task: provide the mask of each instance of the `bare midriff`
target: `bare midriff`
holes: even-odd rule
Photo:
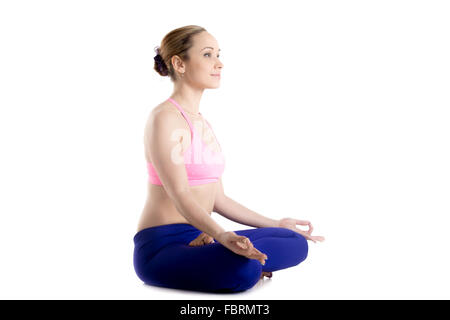
[[[148,182],[148,193],[146,202],[142,212],[137,231],[147,228],[155,226],[178,223],[189,223],[177,209],[172,200],[167,194],[163,186],[159,185],[154,185]],[[191,186],[190,189],[194,198],[198,204],[210,214],[213,211],[217,182],[200,185]]]

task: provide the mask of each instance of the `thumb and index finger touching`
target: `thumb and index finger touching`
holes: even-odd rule
[[[302,220],[294,219],[296,224],[305,226],[307,225],[309,229],[306,231],[305,232],[309,234],[310,236],[313,230],[313,227],[310,221],[306,220]]]

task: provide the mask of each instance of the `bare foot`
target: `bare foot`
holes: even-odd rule
[[[272,276],[272,272],[265,272],[263,271],[261,275],[260,279],[263,279],[264,275],[265,276],[269,278],[273,277]]]
[[[189,244],[189,246],[202,246],[208,244],[214,243],[214,239],[206,233],[202,232],[196,239],[192,240]]]

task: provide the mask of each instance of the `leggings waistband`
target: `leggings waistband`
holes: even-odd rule
[[[146,243],[154,241],[162,242],[181,241],[185,241],[186,239],[195,238],[202,232],[190,224],[186,223],[176,223],[174,224],[170,224],[150,227],[141,230],[136,233],[133,239],[135,245],[138,247]]]

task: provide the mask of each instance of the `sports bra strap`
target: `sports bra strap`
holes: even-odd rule
[[[193,131],[193,126],[191,122],[186,114],[180,105],[174,100],[172,98],[168,98],[168,100],[172,102],[178,109],[182,114],[184,118],[185,118],[189,125],[191,133],[191,139],[193,139],[194,129]]]
[[[172,102],[178,109],[182,114],[183,116],[187,121],[190,127],[191,135],[191,141],[192,141],[194,133],[194,128],[191,122],[186,114],[182,108],[176,101],[171,98],[168,98],[168,100]],[[219,145],[220,149],[221,147],[221,146],[215,135],[214,131],[211,126],[209,122],[204,118],[200,112],[199,113],[203,118],[206,122],[213,133],[215,138],[215,139]]]
[[[214,135],[215,139],[219,145],[220,149],[221,147],[221,146],[215,135],[214,131],[208,121],[205,119],[205,120],[210,128]]]

